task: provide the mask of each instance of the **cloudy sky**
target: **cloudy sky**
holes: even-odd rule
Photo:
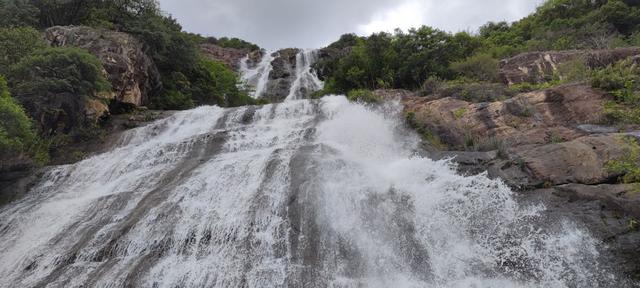
[[[185,30],[209,36],[222,36],[239,37],[269,49],[288,47],[313,48],[323,47],[335,40],[342,34],[352,32],[363,35],[379,31],[391,31],[395,28],[407,29],[425,24],[449,31],[476,31],[479,26],[489,21],[511,21],[520,19],[533,11],[543,0],[159,0],[163,9],[179,20]]]

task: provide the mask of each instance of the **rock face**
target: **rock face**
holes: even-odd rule
[[[623,135],[617,134],[602,134],[600,135],[590,135],[566,142],[532,147],[523,146],[515,148],[510,155],[513,159],[518,159],[530,176],[534,184],[538,185],[553,186],[572,183],[578,183],[591,185],[615,181],[620,175],[607,170],[605,166],[609,161],[623,158],[628,151],[629,147],[622,139]]]
[[[510,85],[526,82],[533,83],[541,83],[549,81],[558,70],[559,65],[573,60],[580,59],[584,60],[586,65],[591,68],[603,67],[623,59],[640,54],[640,47],[606,50],[579,50],[559,51],[537,52],[523,53],[507,59],[502,60],[500,64],[500,74],[504,83]]]
[[[608,249],[600,258],[609,263],[613,263],[619,273],[636,279],[640,278],[640,245],[640,228],[638,220],[640,216],[640,195],[633,185],[620,184],[616,185],[605,184],[599,185],[568,184],[551,188],[535,190],[523,193],[524,198],[544,203],[546,209],[545,213],[551,218],[571,219],[587,228],[594,237],[601,240]],[[637,287],[630,284],[628,287]]]
[[[255,59],[257,53],[259,58],[260,51],[251,51],[247,49],[224,48],[214,44],[210,43],[204,43],[200,45],[200,50],[203,55],[208,58],[214,60],[219,61],[223,63],[229,68],[235,71],[239,71],[239,66],[240,60],[246,57],[251,53]]]
[[[579,124],[589,124],[598,122],[602,116],[605,94],[588,86],[579,84],[572,84],[518,95],[508,100],[488,103],[473,103],[452,98],[444,98],[433,100],[428,98],[412,97],[405,100],[407,112],[412,113],[416,122],[422,124],[423,128],[438,135],[445,144],[457,150],[484,145],[496,140],[507,146],[516,146],[528,144],[545,144],[553,142],[572,140],[588,134],[578,128]]]
[[[288,94],[296,78],[296,56],[300,51],[300,49],[292,48],[286,48],[278,51],[272,54],[275,58],[271,63],[273,68],[270,73],[266,91],[263,97],[272,102],[281,102]]]
[[[107,73],[108,79],[111,83],[114,94],[106,97],[115,99],[121,102],[128,103],[138,106],[146,105],[152,95],[158,91],[161,86],[160,77],[156,67],[152,60],[143,52],[143,44],[133,36],[125,33],[95,29],[83,26],[56,26],[45,30],[45,38],[53,47],[72,46],[85,49],[100,59]]]

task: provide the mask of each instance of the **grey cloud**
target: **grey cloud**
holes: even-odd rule
[[[350,32],[359,32],[358,28],[373,20],[374,15],[383,15],[386,11],[390,11],[402,4],[409,1],[423,2],[425,9],[423,23],[452,31],[472,29],[489,20],[513,20],[523,16],[533,10],[538,0],[490,0],[486,1],[468,0],[346,0],[232,0],[159,0],[163,9],[177,18],[186,30],[205,35],[238,37],[258,44],[269,49],[285,47],[301,47],[310,48],[323,46],[336,39],[339,35]]]

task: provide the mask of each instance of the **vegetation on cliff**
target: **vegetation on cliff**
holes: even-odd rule
[[[111,100],[109,83],[106,79],[105,69],[97,58],[86,51],[76,48],[49,48],[40,31],[49,27],[73,25],[93,27],[97,31],[112,30],[130,34],[142,41],[145,54],[151,58],[160,75],[161,87],[152,91],[153,95],[143,95],[148,102],[142,104],[157,109],[188,109],[198,105],[238,106],[255,103],[245,90],[238,88],[239,75],[219,62],[205,58],[199,51],[199,43],[214,41],[218,46],[255,50],[259,46],[236,38],[208,38],[184,32],[176,20],[162,12],[156,0],[93,1],[73,0],[68,1],[30,0],[0,0],[0,74],[7,77],[9,89],[14,98],[3,96],[2,134],[3,144],[10,145],[2,152],[30,155],[29,150],[32,144],[15,144],[35,141],[39,143],[57,143],[60,137],[75,139],[95,134],[98,123],[86,113],[102,113]],[[36,133],[27,140],[16,141],[15,131],[26,131],[21,111],[32,118],[29,130]],[[57,149],[60,145],[51,144],[50,149]],[[2,92],[8,95],[9,91]]]
[[[24,110],[11,96],[8,89],[7,84],[4,78],[0,75],[0,158],[4,161],[18,160],[24,158],[38,158],[42,161],[46,161],[46,153],[41,152],[35,130],[30,119]]]

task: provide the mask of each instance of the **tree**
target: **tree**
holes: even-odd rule
[[[4,77],[0,75],[0,157],[4,162],[8,159],[27,156],[28,152],[34,145],[36,141],[36,136],[32,127],[31,119],[26,114],[23,108],[11,97]]]
[[[107,92],[110,86],[104,76],[104,69],[98,59],[86,51],[75,48],[47,48],[36,52],[24,58],[12,67],[10,82],[13,93],[33,118],[38,120],[39,128],[44,135],[52,135],[62,133],[67,134],[78,128],[84,127],[87,123],[84,113],[85,104],[88,99],[95,99],[100,93]]]
[[[37,30],[29,27],[23,27],[21,28],[0,28],[0,74],[8,74],[10,66],[15,64],[21,60],[24,57],[37,50],[45,48],[46,44]]]
[[[0,0],[0,27],[13,27],[36,26],[38,23],[38,17],[40,13],[39,9],[27,0]]]

